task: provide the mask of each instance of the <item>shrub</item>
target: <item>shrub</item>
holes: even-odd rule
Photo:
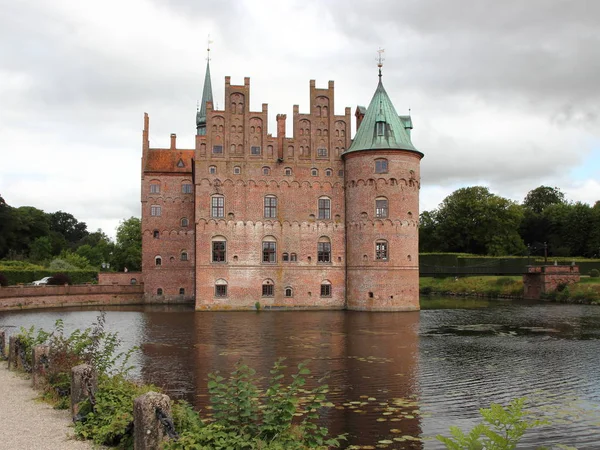
[[[16,335],[16,344],[24,366],[24,370],[27,372],[31,372],[33,356],[32,357],[33,346],[44,344],[50,335],[42,329],[37,329],[37,331],[33,325],[28,329],[21,327],[20,329],[20,333]]]
[[[4,287],[7,286],[8,286],[8,280],[4,274],[2,273],[0,273],[0,286]]]
[[[72,284],[71,279],[68,274],[62,273],[57,273],[52,276],[48,282],[49,285],[63,285],[67,284],[71,285]]]
[[[597,269],[591,269],[589,273],[590,278],[599,278],[600,276],[600,271]]]

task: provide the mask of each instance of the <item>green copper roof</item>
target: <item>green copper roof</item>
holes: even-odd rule
[[[412,122],[409,116],[404,116],[400,117],[397,113],[387,93],[384,88],[380,77],[378,85],[374,95],[368,107],[364,117],[350,146],[344,153],[345,154],[356,151],[383,149],[396,149],[412,151],[422,154],[413,145],[410,138],[410,129],[412,129]]]
[[[204,83],[203,92],[200,108],[197,112],[196,118],[197,132],[198,135],[206,135],[206,103],[210,101],[211,102],[213,101],[212,92],[212,87],[210,73],[209,61],[207,61],[206,71]]]

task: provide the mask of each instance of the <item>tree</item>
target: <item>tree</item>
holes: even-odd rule
[[[52,246],[50,238],[46,236],[41,237],[37,238],[31,244],[29,250],[29,256],[30,260],[37,262],[43,262],[49,260],[52,256]]]
[[[116,265],[115,268],[120,271],[126,267],[130,270],[136,271],[141,270],[141,245],[142,241],[141,222],[139,218],[131,217],[122,221],[117,229],[116,240],[113,262]]]
[[[542,213],[546,207],[556,204],[566,204],[565,195],[560,190],[559,188],[555,187],[554,188],[542,185],[528,192],[523,202],[523,206],[537,214]]]
[[[28,254],[30,245],[36,239],[40,237],[47,236],[49,232],[49,216],[43,211],[34,207],[28,206],[24,206],[13,209],[15,221],[15,236],[10,248],[18,253]]]
[[[433,211],[425,218],[432,223],[427,224],[428,229],[432,230],[434,238],[440,245],[439,251],[454,252],[464,252],[478,254],[501,255],[517,254],[523,252],[525,247],[521,238],[518,233],[518,228],[524,214],[521,206],[510,200],[494,195],[486,187],[476,186],[459,189],[446,197],[438,209]]]
[[[71,214],[62,211],[58,211],[53,213],[49,214],[50,222],[50,229],[61,234],[70,244],[75,244],[88,235],[87,226],[84,222],[80,222]]]
[[[16,224],[13,208],[7,204],[0,194],[0,258],[3,258],[8,252],[15,238],[14,232]]]

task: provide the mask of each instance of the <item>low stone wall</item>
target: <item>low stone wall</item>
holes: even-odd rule
[[[13,286],[0,288],[0,311],[7,310],[77,306],[126,305],[144,304],[144,298],[143,285],[67,285],[63,286]]]

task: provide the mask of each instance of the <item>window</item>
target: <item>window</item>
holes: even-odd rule
[[[378,218],[384,218],[388,217],[388,200],[385,198],[381,197],[376,199],[376,207],[375,216]]]
[[[189,220],[185,217],[181,219],[180,224],[181,222],[181,227],[188,227],[189,225]]]
[[[317,151],[317,157],[327,157],[328,153],[326,148],[318,148]]]
[[[222,154],[223,152],[223,146],[221,145],[214,145],[213,148],[213,154]]]
[[[276,243],[274,238],[268,238],[271,240],[264,240],[262,244],[262,263],[276,263]]]
[[[181,158],[180,158],[177,163],[177,167],[179,168],[183,168],[185,165],[185,164]]]
[[[162,258],[160,256],[156,256],[155,259],[155,265],[157,266],[161,266],[162,264]]]
[[[388,171],[388,160],[386,159],[378,159],[376,160],[375,161],[375,173],[387,173]]]
[[[181,262],[182,261],[188,261],[188,253],[186,251],[182,251],[180,255]]]
[[[262,289],[262,296],[265,297],[273,297],[274,295],[274,286],[272,281],[271,280],[267,280],[263,282]]]
[[[152,194],[156,194],[160,193],[160,184],[155,183],[151,183],[153,184],[150,184],[150,193]]]
[[[385,122],[381,121],[377,122],[376,123],[376,127],[377,135],[380,136],[384,136],[385,134]]]
[[[179,287],[179,295],[185,295],[185,288],[181,287],[180,289]]]
[[[331,177],[333,172],[332,171],[331,169],[326,169],[325,174],[325,176],[330,177]]]
[[[235,168],[234,166],[233,173],[237,175],[241,174],[241,168],[238,166],[236,166]]]
[[[270,173],[270,168],[266,166],[262,168],[262,171],[263,175],[269,175]]]
[[[344,170],[338,170],[338,175],[339,177],[343,177],[344,175]]]
[[[311,175],[314,176],[318,176],[318,169],[314,168],[312,169],[311,170]]]
[[[212,242],[212,262],[217,263],[221,263],[226,262],[226,241],[217,240]]]
[[[211,199],[211,217],[218,218],[223,218],[224,216],[224,197],[222,196],[213,196]]]
[[[130,285],[136,285],[137,283],[137,279],[135,278],[131,278],[130,281]]]
[[[151,216],[161,216],[161,206],[156,205],[152,205],[151,208]]]
[[[282,256],[282,261],[284,262],[288,262],[289,260],[289,254],[287,253],[283,253]]]
[[[284,175],[287,176],[291,176],[292,174],[292,169],[288,167],[284,169]]]
[[[215,297],[227,297],[227,283],[224,279],[220,279],[215,282]]]
[[[286,287],[284,293],[285,297],[293,297],[293,289],[290,287]]]
[[[323,263],[327,263],[331,262],[331,244],[329,238],[325,237],[319,238],[317,253],[317,262]]]
[[[217,167],[215,166],[210,166],[209,169],[209,173],[212,174],[216,174],[217,172]]]
[[[331,297],[331,285],[329,281],[325,281],[321,284],[320,289],[320,293],[321,297]]]
[[[291,262],[295,262],[297,261],[297,257],[296,253],[291,253],[290,256],[290,260]]]
[[[187,194],[191,194],[193,191],[192,184],[186,183],[184,184],[182,184],[182,193]]]
[[[264,217],[267,218],[275,218],[277,215],[277,198],[273,196],[266,196],[264,199]]]
[[[318,218],[321,219],[330,219],[331,210],[330,203],[330,199],[326,197],[318,199]]]
[[[159,296],[163,295],[163,290],[162,288],[158,288],[157,291],[157,295],[159,295]]]
[[[261,153],[261,147],[259,146],[251,146],[251,155],[260,155]]]
[[[376,243],[375,254],[375,259],[381,261],[386,261],[388,258],[388,245],[387,241],[381,240],[383,241],[377,241]]]
[[[160,235],[160,234],[159,230],[153,230],[153,238],[155,239],[159,239]]]

